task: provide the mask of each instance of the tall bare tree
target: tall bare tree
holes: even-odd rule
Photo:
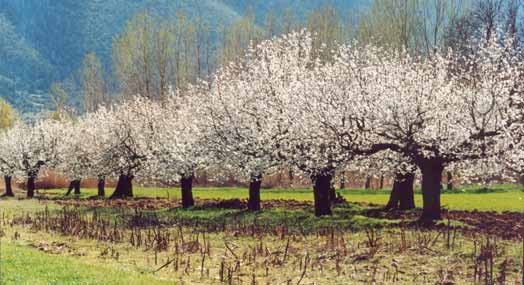
[[[153,18],[146,13],[141,13],[134,17],[127,25],[123,33],[113,43],[113,64],[124,97],[138,95],[153,99],[161,99],[167,95],[169,86],[181,88],[201,77],[210,74],[210,46],[209,31],[205,23],[199,18],[190,18],[180,11],[174,19],[165,20]]]
[[[313,47],[319,57],[324,60],[328,59],[330,57],[331,47],[335,46],[337,43],[341,43],[345,41],[345,27],[342,19],[335,7],[329,5],[325,5],[311,12],[307,18],[307,29],[314,34],[314,38]]]
[[[107,92],[102,65],[99,59],[94,52],[91,52],[86,55],[83,61],[83,64],[81,72],[81,82],[83,90],[83,103],[85,111],[91,112],[96,111],[99,107],[107,104],[110,100]]]
[[[418,50],[421,44],[421,34],[418,27],[421,15],[418,11],[420,4],[418,0],[374,0],[369,10],[360,17],[359,26],[357,33],[357,37],[360,42],[367,43],[371,42],[377,45],[390,47],[397,49]]]

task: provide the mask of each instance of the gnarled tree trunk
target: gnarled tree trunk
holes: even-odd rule
[[[5,175],[7,176],[4,176],[4,179],[6,191],[2,196],[5,197],[14,197],[14,193],[12,189],[12,185],[11,180],[12,178],[13,177]]]
[[[65,195],[68,196],[74,189],[74,195],[76,196],[80,195],[80,185],[81,181],[80,179],[76,179],[71,181],[70,182],[70,183],[67,191]]]
[[[441,219],[441,211],[440,194],[442,174],[444,169],[443,163],[435,159],[427,161],[420,165],[421,170],[422,174],[422,184],[423,206],[423,212],[421,218],[422,221],[430,221],[437,220]]]
[[[98,179],[97,190],[98,188],[98,196],[100,197],[104,197],[105,195],[105,177],[103,176],[99,176]]]
[[[261,209],[260,192],[262,180],[262,175],[253,175],[251,178],[249,186],[248,210],[253,211],[257,211]]]
[[[406,210],[415,208],[414,197],[414,192],[413,187],[415,175],[414,173],[409,173],[403,174],[398,172],[395,176],[393,186],[388,203],[386,206],[386,209],[391,210]]]
[[[74,188],[74,195],[76,196],[80,195],[80,189],[81,179],[77,179],[76,181],[75,179]]]
[[[38,175],[40,168],[46,163],[43,161],[38,161],[34,167],[30,170],[27,173],[28,176],[27,181],[27,198],[32,198],[34,197],[35,187],[35,181]],[[24,164],[27,164],[27,161],[24,161]]]
[[[69,196],[72,191],[74,188],[75,180],[71,180],[73,181],[70,181],[67,192],[66,192],[65,196]]]
[[[115,190],[111,196],[108,198],[113,199],[115,199],[133,197],[132,185],[132,181],[134,177],[131,175],[126,175],[122,174],[121,176],[120,174]]]
[[[182,176],[181,180],[180,180],[182,199],[182,207],[184,208],[188,208],[192,206],[194,206],[194,201],[192,191],[192,186],[194,175],[189,175],[191,176]]]
[[[26,187],[27,189],[27,198],[33,198],[34,196],[35,186],[35,182],[36,176],[35,176],[31,174],[28,176]]]
[[[329,194],[329,199],[331,204],[335,203],[336,199],[337,199],[337,195],[336,190],[333,184],[330,185]]]
[[[332,187],[331,188],[331,184],[332,174],[319,174],[313,177],[314,187],[314,200],[315,214],[317,217],[325,215],[332,215],[331,206],[331,196],[330,192]]]

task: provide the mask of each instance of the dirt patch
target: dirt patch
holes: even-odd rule
[[[51,202],[64,206],[69,206],[76,207],[80,206],[92,208],[128,208],[146,210],[151,210],[167,208],[174,208],[182,206],[179,200],[171,200],[160,198],[138,198],[134,199],[81,199],[77,200],[71,199],[66,199],[62,200],[56,199]]]
[[[510,212],[505,212],[501,213],[491,212],[467,211],[450,211],[446,214],[445,218],[462,222],[475,228],[471,233],[486,233],[508,239],[520,239],[524,238],[524,213]]]
[[[506,239],[522,239],[524,236],[524,213],[514,212],[504,212],[500,213],[496,212],[466,211],[451,210],[442,210],[442,217],[445,223],[429,226],[432,228],[438,229],[446,226],[447,221],[454,223],[453,227],[457,228],[462,232],[472,235],[479,234],[486,234],[500,237]],[[402,222],[402,224],[412,227],[419,227],[421,225],[410,221],[415,220],[422,214],[420,209],[409,211],[386,211],[379,209],[373,209],[365,212],[365,216],[383,219],[392,219],[408,221],[411,222]]]

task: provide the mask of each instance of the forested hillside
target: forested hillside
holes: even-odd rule
[[[297,0],[254,0],[250,1],[238,0],[182,0],[178,1],[164,0],[63,0],[59,1],[49,0],[0,0],[0,95],[23,112],[37,111],[51,104],[47,94],[53,81],[61,82],[64,89],[71,93],[78,94],[78,71],[84,56],[93,51],[101,60],[107,74],[111,74],[111,55],[113,40],[123,29],[127,21],[139,12],[146,11],[156,19],[172,19],[178,14],[201,18],[210,30],[212,44],[216,45],[218,39],[217,32],[249,11],[254,14],[256,22],[262,24],[266,19],[268,13],[280,14],[291,10],[296,18],[303,17],[309,11],[322,5],[332,4],[343,14],[354,9],[360,9],[367,4],[368,0],[336,0],[332,1],[314,0],[305,1]],[[70,94],[71,100],[78,105],[78,95]]]
[[[513,34],[519,42],[523,34],[521,5],[519,0],[335,0],[144,0],[0,0],[0,95],[25,116],[44,110],[68,109],[77,112],[89,111],[91,107],[130,95],[140,94],[147,97],[164,96],[168,87],[179,88],[200,78],[207,79],[221,65],[241,58],[246,49],[266,39],[285,33],[305,28],[316,35],[314,44],[317,51],[324,44],[331,47],[333,43],[355,40],[362,43],[407,50],[411,53],[426,56],[439,49],[451,49],[467,53],[471,42],[480,39],[484,30]],[[322,56],[329,57],[327,48]]]

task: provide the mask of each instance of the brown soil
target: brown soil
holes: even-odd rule
[[[442,215],[444,222],[436,225],[429,225],[429,227],[440,228],[445,227],[447,223],[455,224],[454,227],[465,233],[472,235],[481,234],[486,234],[500,237],[506,239],[520,239],[524,238],[524,213],[520,212],[504,212],[500,213],[496,212],[469,211],[447,210],[443,210]],[[402,220],[410,222],[402,222],[403,225],[407,225],[413,227],[417,227],[421,225],[412,221],[417,219],[421,213],[420,209],[406,212],[400,211],[385,211],[377,209],[367,211],[366,216],[377,218]]]

